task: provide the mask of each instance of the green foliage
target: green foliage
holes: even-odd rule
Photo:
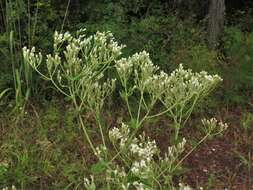
[[[94,23],[95,22],[90,22],[79,24],[88,28],[88,32],[94,32],[98,30],[106,31],[107,30],[112,31],[119,40],[126,45],[132,48],[125,48],[124,55],[131,55],[137,51],[141,51],[145,50],[149,52],[151,57],[155,64],[160,66],[163,70],[170,71],[176,67],[175,65],[179,64],[183,61],[180,57],[190,55],[194,53],[190,50],[192,46],[198,46],[203,47],[207,52],[207,49],[204,44],[204,40],[203,39],[204,33],[200,27],[195,26],[191,20],[184,21],[172,15],[161,16],[159,15],[148,15],[141,19],[131,17],[124,12],[122,12],[123,16],[116,20],[112,16],[109,20],[102,18]],[[211,57],[213,59],[209,62],[213,62],[214,53],[210,53],[209,58]],[[129,16],[131,20],[127,20]],[[205,56],[203,55],[202,61]],[[204,59],[208,61],[208,58]]]
[[[252,128],[253,124],[253,114],[248,112],[247,112],[243,114],[241,121],[241,125],[244,130],[246,130]]]
[[[56,103],[54,101],[50,101],[52,102],[47,106],[45,113],[43,115],[42,120],[42,124],[45,126],[50,126],[51,128],[55,128],[59,127],[60,123],[62,117],[60,111],[56,106]]]
[[[17,189],[28,189],[32,188],[41,189],[46,189],[50,188],[55,189],[62,189],[66,188],[73,189],[78,186],[82,182],[85,171],[86,159],[89,160],[89,158],[81,148],[86,146],[84,144],[80,144],[78,139],[83,139],[79,132],[75,128],[68,130],[65,126],[68,122],[62,114],[64,114],[61,110],[61,103],[53,101],[51,102],[47,102],[47,106],[40,109],[38,115],[29,114],[24,121],[24,125],[10,122],[6,123],[6,119],[2,120],[1,117],[0,124],[5,123],[5,127],[3,132],[4,136],[1,136],[0,153],[0,189],[9,186],[15,185]],[[81,156],[85,159],[80,159]]]
[[[225,98],[227,102],[236,103],[245,103],[250,102],[250,98],[252,97],[253,81],[253,33],[243,33],[239,28],[230,27],[232,28],[227,28],[224,37],[224,50],[228,60],[228,64],[224,68],[222,71],[222,75],[225,80]]]
[[[0,94],[0,101],[4,96],[4,95],[11,89],[7,89],[3,90]]]
[[[215,70],[217,70],[218,64],[218,57],[217,52],[213,51],[214,50],[209,50],[207,46],[205,45],[198,44],[191,46],[184,50],[179,50],[175,56],[174,54],[174,58],[176,62],[182,63],[187,66],[186,67],[190,68],[194,71],[201,72],[199,71],[205,70],[210,71],[208,72],[214,73]]]
[[[23,62],[22,51],[22,47],[25,46],[31,47],[32,45],[37,44],[38,48],[48,49],[48,50],[52,49],[51,45],[48,41],[52,41],[48,35],[53,34],[54,28],[60,28],[62,23],[62,18],[66,10],[64,5],[64,12],[57,12],[51,1],[48,0],[44,1],[39,0],[35,2],[22,0],[8,0],[4,1],[1,1],[0,8],[2,18],[0,21],[2,24],[0,28],[1,31],[0,36],[0,59],[1,57],[0,66],[0,90],[9,87],[13,89],[12,93],[16,104],[14,108],[15,113],[19,113],[19,109],[24,110],[28,99],[30,96],[37,97],[42,86],[42,84],[38,76],[34,75],[29,65]],[[51,29],[52,22],[55,26]]]

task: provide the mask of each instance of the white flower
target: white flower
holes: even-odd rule
[[[216,118],[206,119],[205,118],[201,120],[203,125],[204,125],[205,129],[204,127],[205,132],[210,134],[213,135],[219,134],[226,130],[228,127],[227,123],[223,123],[222,121],[218,121]]]
[[[179,183],[179,190],[191,190],[193,189],[189,186],[182,183]]]
[[[88,190],[96,190],[96,186],[94,181],[94,177],[92,176],[90,176],[90,179],[86,178],[84,178],[84,187]]]
[[[162,162],[166,164],[174,164],[172,163],[178,159],[178,158],[183,152],[185,148],[186,140],[187,139],[183,138],[182,142],[181,142],[176,145],[175,145],[168,147],[167,153],[165,153],[164,159],[161,159]]]
[[[134,182],[133,183],[134,187],[135,185],[136,190],[150,190],[150,188],[146,187],[143,183],[136,181]]]
[[[120,128],[118,128],[114,127],[113,129],[109,130],[109,137],[112,142],[115,143],[119,141],[120,150],[124,148],[127,141],[128,141],[130,130],[129,131],[129,126],[124,123],[122,123]]]

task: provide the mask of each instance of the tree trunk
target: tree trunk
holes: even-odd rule
[[[214,49],[217,47],[219,40],[224,28],[225,14],[225,0],[210,0],[210,3],[208,17],[208,43],[210,48]]]

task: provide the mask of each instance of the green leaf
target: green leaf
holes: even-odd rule
[[[9,88],[4,90],[0,93],[0,100],[4,95],[5,94],[11,89]]]
[[[104,172],[107,167],[107,163],[103,161],[101,161],[97,162],[97,163],[92,165],[91,168],[91,172],[94,174],[99,174],[103,172]]]
[[[133,118],[133,120],[132,118],[129,124],[129,127],[135,129],[139,127],[136,119]]]

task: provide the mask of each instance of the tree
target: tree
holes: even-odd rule
[[[225,0],[210,0],[210,3],[208,17],[208,42],[211,49],[212,47],[212,49],[216,48],[220,37],[222,33],[224,28],[225,14]]]

